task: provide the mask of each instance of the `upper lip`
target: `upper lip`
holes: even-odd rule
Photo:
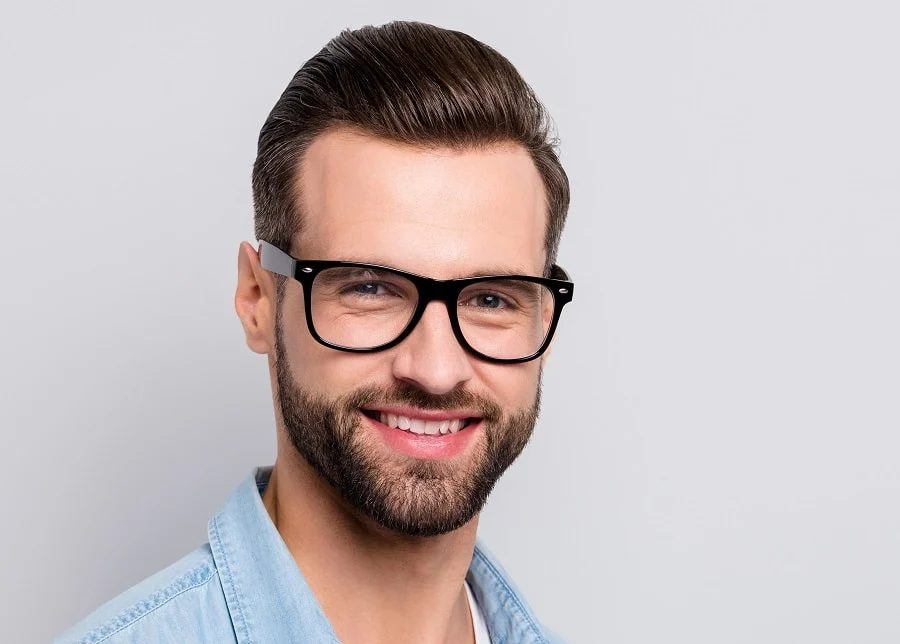
[[[412,407],[396,406],[379,406],[367,408],[371,411],[380,412],[417,419],[437,421],[460,419],[479,418],[480,414],[472,410],[429,410]]]

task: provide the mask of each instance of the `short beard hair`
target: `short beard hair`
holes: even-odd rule
[[[522,451],[530,438],[539,413],[541,388],[540,375],[533,405],[507,416],[495,402],[460,388],[443,395],[434,395],[406,383],[397,383],[393,388],[363,387],[335,399],[311,393],[294,382],[284,348],[280,304],[276,311],[275,359],[278,388],[276,399],[290,443],[312,468],[337,491],[349,505],[389,530],[409,536],[434,536],[456,530],[470,521],[483,507],[496,482]],[[398,467],[377,457],[372,445],[359,430],[361,410],[384,403],[412,405],[419,408],[441,410],[464,407],[479,410],[484,437],[465,463],[454,464],[423,459]]]

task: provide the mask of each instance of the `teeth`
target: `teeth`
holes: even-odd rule
[[[379,412],[379,418],[380,422],[390,427],[408,431],[414,434],[435,436],[456,433],[468,425],[469,421],[464,419],[426,420],[383,412]]]

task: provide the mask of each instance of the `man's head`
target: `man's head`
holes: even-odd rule
[[[386,266],[441,280],[486,275],[545,275],[553,262],[569,201],[568,182],[554,151],[546,114],[528,86],[503,56],[468,36],[416,23],[394,23],[342,33],[301,68],[274,108],[262,129],[253,177],[257,237],[302,259],[351,261]],[[306,317],[305,294],[298,281],[275,276],[273,326],[248,332],[248,344],[273,358],[277,406],[289,443],[352,507],[392,530],[411,535],[433,535],[456,529],[475,517],[496,481],[524,447],[532,431],[539,407],[541,360],[512,364],[491,363],[466,351],[454,335],[446,302],[430,302],[409,336],[395,346],[373,353],[351,353],[327,347],[313,339]],[[353,297],[391,295],[390,288],[368,277]],[[482,311],[508,306],[486,291],[472,294]],[[328,323],[359,328],[360,312],[346,310]],[[485,317],[478,324],[488,333],[495,323]],[[249,264],[242,260],[242,273],[251,280]]]

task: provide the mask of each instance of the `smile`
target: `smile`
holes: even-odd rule
[[[389,427],[413,434],[433,436],[455,434],[463,430],[478,419],[466,417],[425,418],[398,414],[375,410],[364,410],[363,413],[370,418],[376,420]]]

